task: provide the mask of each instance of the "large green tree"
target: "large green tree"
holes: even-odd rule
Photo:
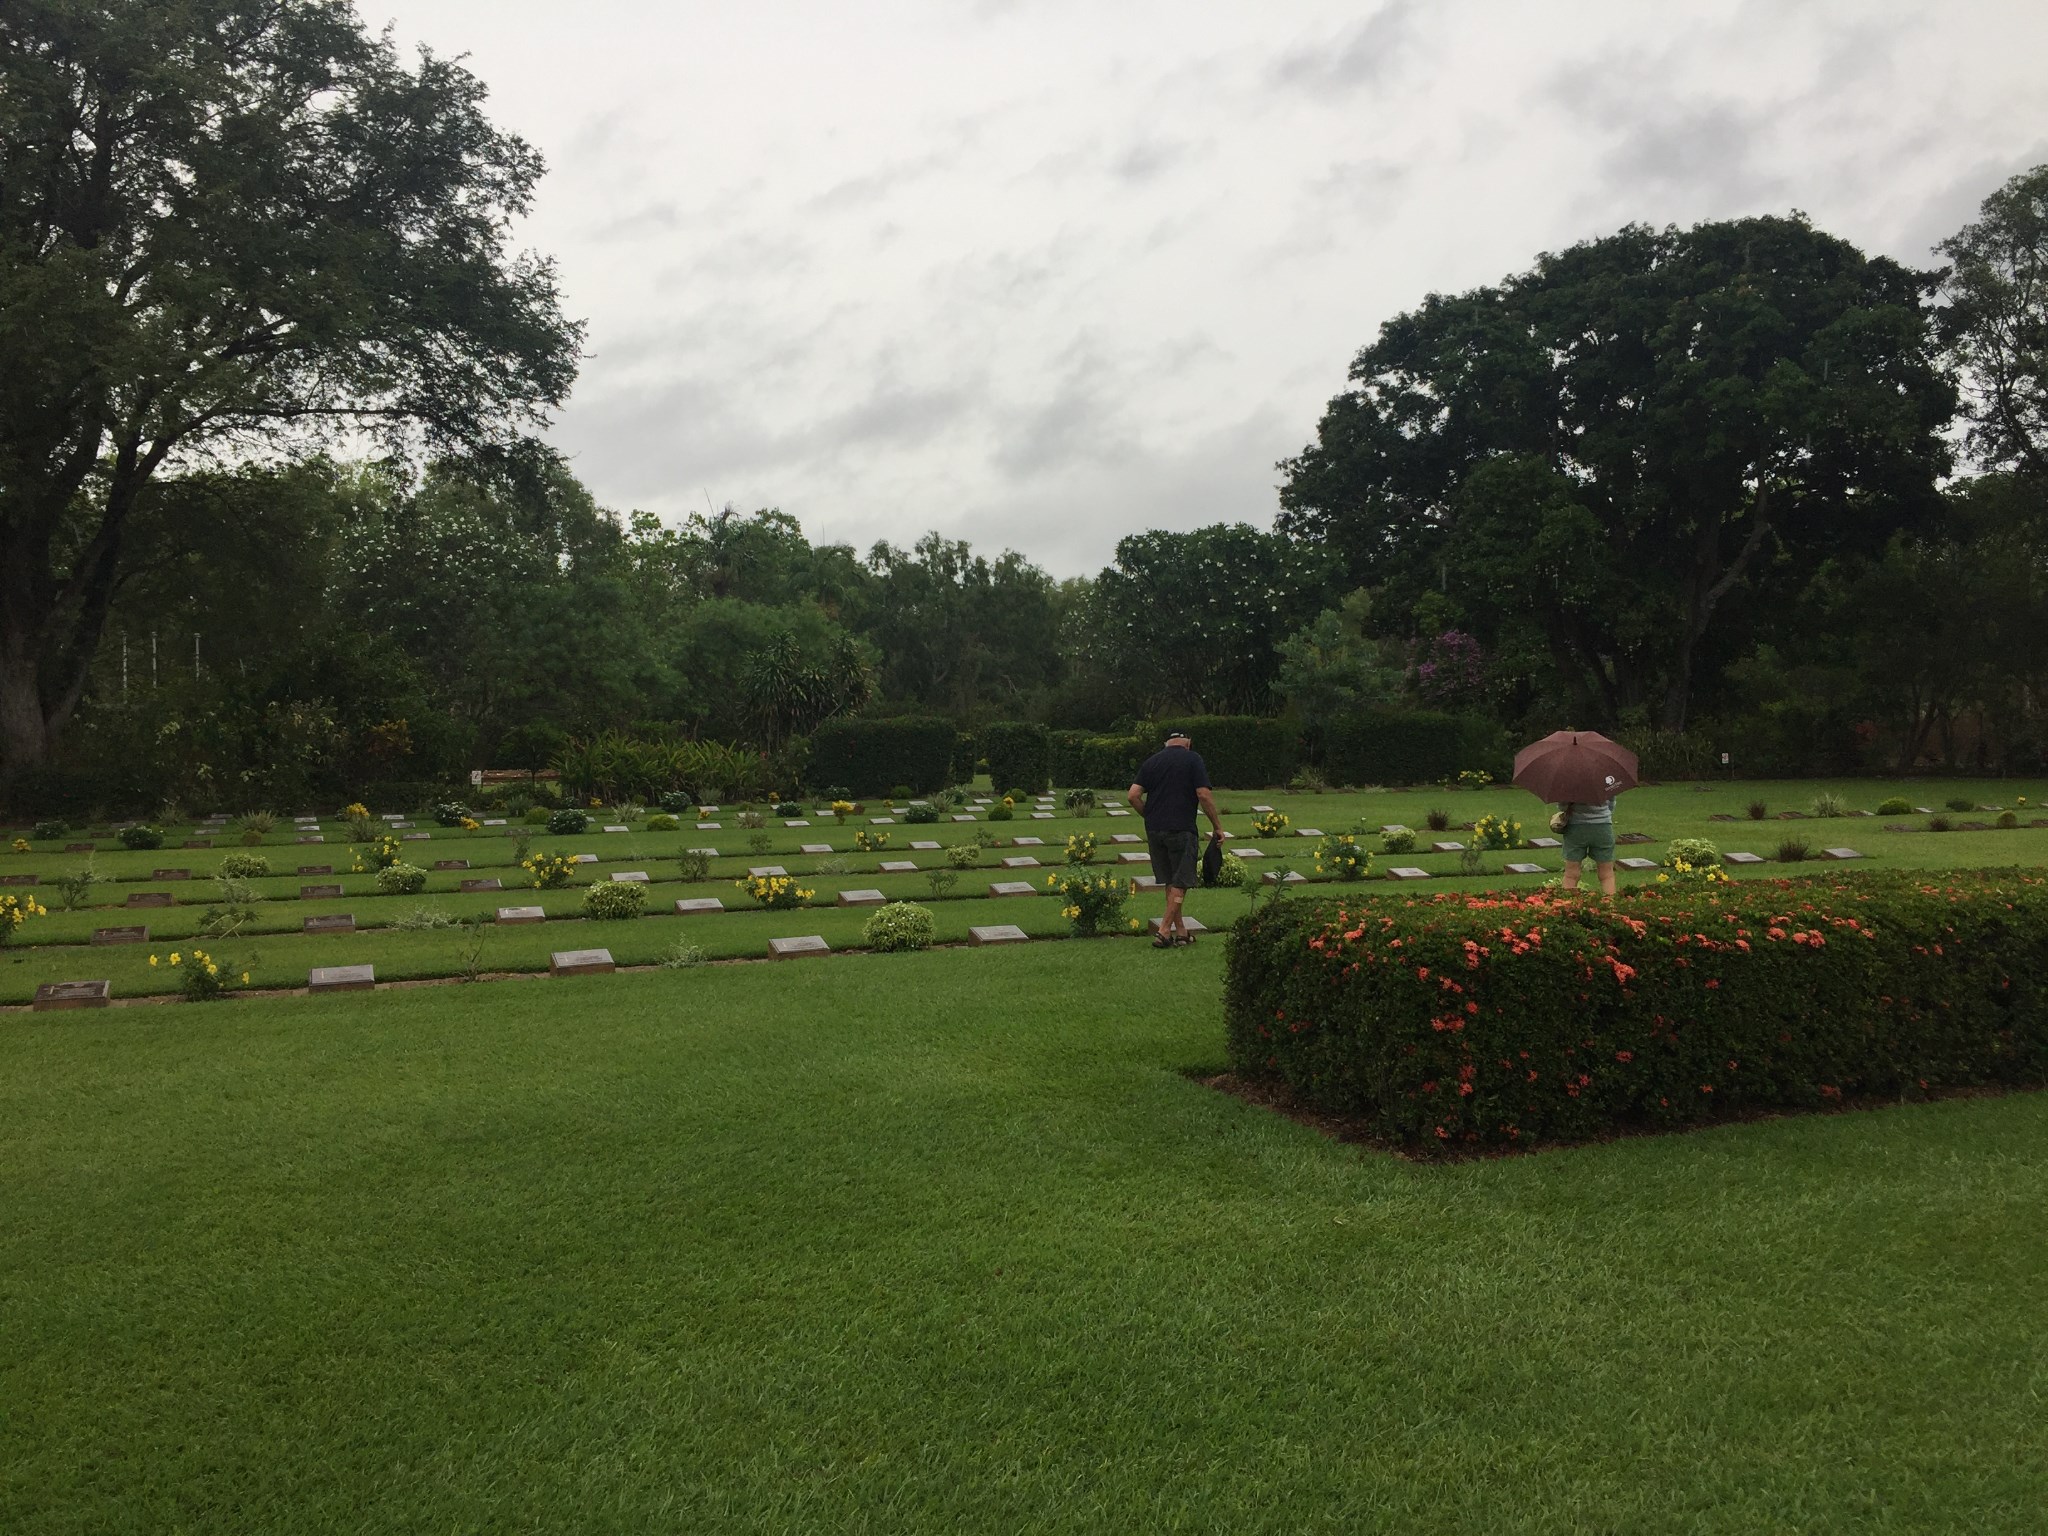
[[[562,316],[551,263],[512,251],[509,232],[543,169],[537,153],[484,118],[480,82],[457,65],[424,53],[410,66],[362,27],[347,0],[13,0],[0,11],[0,780],[44,760],[78,705],[111,602],[133,553],[129,531],[144,490],[158,473],[243,454],[286,455],[340,434],[369,432],[446,454],[514,462],[574,379],[581,330]]]
[[[1972,447],[1987,465],[2048,477],[2048,164],[2016,176],[1983,202],[1980,217],[1938,248],[1952,262],[1944,283],[1943,327],[1968,387]]]
[[[1881,550],[1892,535],[1934,515],[1954,397],[1934,354],[1928,299],[1935,277],[1872,257],[1794,217],[1705,224],[1686,230],[1635,227],[1539,260],[1531,272],[1394,317],[1352,364],[1353,388],[1330,403],[1313,444],[1284,465],[1281,528],[1340,555],[1355,583],[1384,588],[1397,605],[1433,591],[1486,636],[1535,630],[1584,718],[1612,721],[1638,709],[1683,728],[1704,661],[1733,653],[1729,615],[1802,581],[1827,554]]]

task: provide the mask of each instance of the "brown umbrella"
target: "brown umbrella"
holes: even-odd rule
[[[1634,753],[1596,732],[1558,731],[1522,749],[1515,757],[1512,782],[1547,802],[1591,804],[1606,801],[1637,784],[1638,760]]]

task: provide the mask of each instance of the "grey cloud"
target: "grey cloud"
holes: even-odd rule
[[[1416,39],[1416,22],[1422,10],[1419,0],[1390,0],[1372,15],[1324,44],[1302,46],[1281,56],[1272,67],[1273,83],[1285,89],[1305,88],[1326,92],[1344,92],[1388,81],[1400,67]]]
[[[1140,184],[1151,182],[1202,154],[1201,148],[1190,143],[1147,138],[1130,145],[1111,160],[1110,169],[1112,175],[1125,183]]]

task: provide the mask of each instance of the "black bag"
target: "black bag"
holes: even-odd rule
[[[1213,887],[1219,883],[1223,865],[1224,850],[1221,837],[1212,836],[1202,858],[1200,875],[1202,886]]]

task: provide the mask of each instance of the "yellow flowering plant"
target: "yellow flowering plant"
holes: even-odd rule
[[[535,889],[551,889],[567,887],[576,863],[569,855],[558,853],[535,853],[520,861],[520,866],[531,878]]]
[[[1342,881],[1356,881],[1366,878],[1372,867],[1372,853],[1359,845],[1356,834],[1325,834],[1317,845],[1314,860],[1316,871]]]
[[[1523,827],[1521,821],[1511,816],[1488,813],[1479,817],[1474,824],[1473,835],[1475,846],[1492,850],[1512,850],[1523,846]]]
[[[1069,834],[1066,840],[1066,856],[1068,864],[1083,865],[1093,863],[1097,853],[1097,839],[1091,831]]]
[[[764,909],[777,910],[793,909],[807,904],[815,895],[815,890],[801,887],[795,878],[787,875],[775,876],[748,875],[734,882],[736,887],[749,895]]]
[[[831,812],[839,823],[843,824],[849,815],[854,814],[856,807],[852,801],[842,799],[831,802]]]
[[[0,945],[6,944],[27,919],[47,915],[47,908],[31,896],[20,896],[10,893],[0,895]]]
[[[27,839],[17,836],[12,843],[12,851],[18,854],[26,854],[32,852],[32,847]]]
[[[344,819],[369,819],[370,813],[366,805],[359,802],[352,802],[343,808],[341,814]]]
[[[352,872],[361,873],[370,870],[380,871],[391,867],[400,861],[402,849],[400,839],[387,833],[373,838],[359,846],[353,855]]]
[[[223,965],[216,957],[201,949],[193,948],[188,955],[175,950],[168,955],[168,967],[180,970],[180,986],[186,1000],[192,1002],[216,1001],[251,982],[251,971]],[[159,956],[150,954],[148,964],[154,968],[159,966]]]
[[[1253,823],[1253,833],[1256,838],[1263,839],[1276,838],[1284,834],[1290,824],[1289,818],[1283,812],[1271,811],[1258,816]]]
[[[1090,937],[1122,925],[1124,904],[1136,888],[1132,883],[1109,872],[1077,867],[1047,876],[1047,887],[1062,898],[1061,915],[1068,919],[1076,936]]]
[[[890,840],[890,829],[875,829],[863,828],[855,830],[854,841],[856,848],[865,852],[874,852],[886,849]]]

